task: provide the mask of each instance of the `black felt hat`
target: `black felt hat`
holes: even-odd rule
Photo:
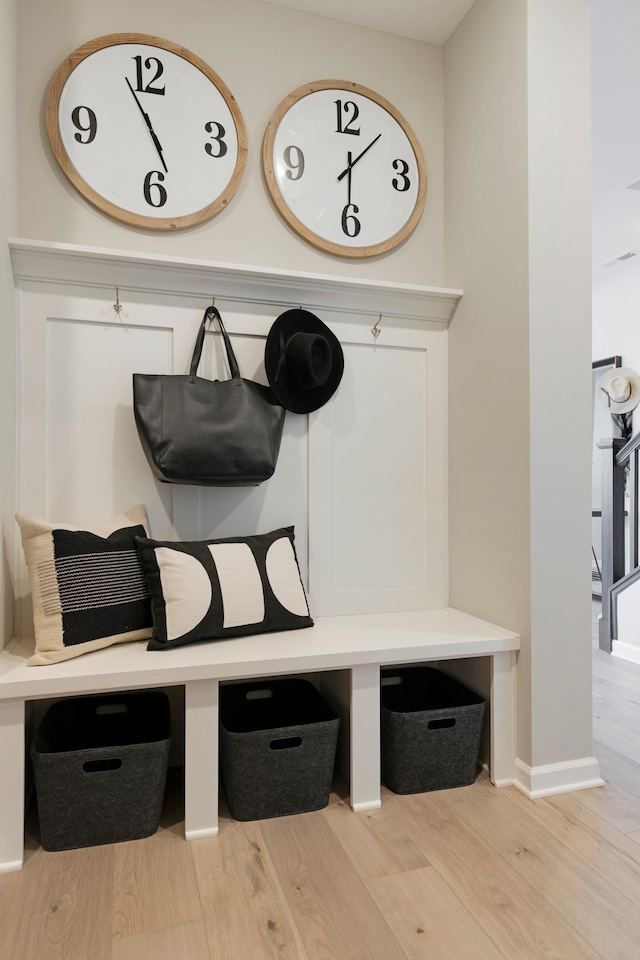
[[[317,409],[326,403],[336,391],[343,373],[344,363],[342,348],[337,338],[323,322],[310,312],[296,308],[287,311],[278,317],[269,331],[265,346],[265,369],[269,383],[279,403],[288,410],[295,413],[307,413]]]

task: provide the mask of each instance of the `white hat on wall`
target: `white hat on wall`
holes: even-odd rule
[[[601,377],[597,387],[597,395],[602,406],[612,414],[621,414],[633,410],[640,402],[640,377],[632,368],[618,367],[610,370]]]

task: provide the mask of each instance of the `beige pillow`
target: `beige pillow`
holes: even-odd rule
[[[153,633],[149,593],[136,550],[134,536],[150,536],[146,507],[139,505],[93,529],[84,529],[62,523],[55,524],[34,516],[17,514],[32,593],[36,649],[28,664],[37,665],[54,663],[121,642],[148,639]]]

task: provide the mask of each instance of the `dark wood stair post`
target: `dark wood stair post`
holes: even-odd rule
[[[617,456],[627,442],[622,438],[605,438],[596,445],[601,451],[602,475],[601,488],[602,518],[601,526],[602,536],[602,555],[601,566],[602,588],[602,612],[599,624],[599,648],[611,654],[612,644],[611,588],[625,575],[625,514],[624,505],[625,483],[625,468],[617,463]]]

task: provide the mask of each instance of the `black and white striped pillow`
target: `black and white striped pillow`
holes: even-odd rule
[[[116,643],[151,637],[151,613],[149,593],[135,544],[135,536],[148,536],[149,528],[145,507],[138,506],[93,530],[81,529],[65,524],[55,524],[30,515],[17,514],[30,581],[32,595],[36,649],[28,664],[39,665],[62,661]]]
[[[299,571],[294,545],[294,527],[286,527],[262,535],[191,542],[165,542],[135,538],[151,595],[153,619],[153,636],[148,646],[149,650],[165,649],[193,642],[307,627],[313,625]]]

